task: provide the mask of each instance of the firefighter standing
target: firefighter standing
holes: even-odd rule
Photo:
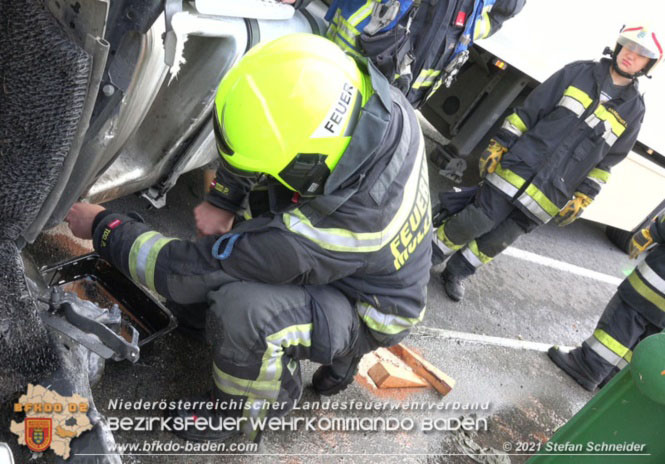
[[[635,143],[645,111],[643,100],[637,89],[637,77],[648,73],[662,58],[662,51],[655,35],[646,28],[622,28],[611,60],[575,62],[558,71],[532,92],[521,106],[508,116],[480,160],[481,176],[486,176],[472,203],[457,213],[445,219],[435,234],[436,254],[453,255],[441,275],[446,293],[457,302],[465,295],[462,280],[473,274],[477,268],[489,262],[521,235],[556,217],[560,225],[570,224],[587,207],[610,177],[610,168],[624,158]]]
[[[635,258],[646,249],[655,243],[655,247],[627,278],[620,285],[617,292],[610,301],[604,311],[593,334],[582,345],[568,353],[562,352],[556,346],[549,349],[548,354],[552,361],[587,390],[592,391],[598,386],[607,382],[616,371],[626,366],[631,360],[633,348],[643,339],[665,329],[665,212],[648,227],[637,232],[631,241],[631,258]]]
[[[216,96],[213,122],[222,164],[212,193],[216,206],[206,203],[202,208],[212,212],[206,217],[200,207],[196,226],[213,230],[229,229],[228,217],[244,207],[251,185],[269,179],[270,210],[233,228],[228,234],[205,237],[195,242],[167,238],[131,218],[104,210],[102,206],[77,203],[66,218],[76,236],[92,237],[96,251],[129,276],[181,305],[207,303],[210,309],[183,318],[187,321],[206,318],[206,333],[213,346],[213,397],[230,405],[224,411],[190,410],[177,413],[184,417],[244,416],[248,419],[287,414],[302,392],[299,360],[308,359],[323,364],[312,377],[315,390],[324,395],[335,394],[352,382],[360,356],[376,348],[398,343],[423,318],[431,252],[431,213],[423,138],[415,114],[404,97],[373,67],[360,67],[329,40],[311,35],[295,34],[253,48],[222,80]],[[183,437],[194,440],[225,439],[235,431],[190,429],[182,432]],[[259,430],[245,430],[256,439]]]
[[[444,82],[448,87],[468,57],[468,51],[474,41],[488,37],[500,29],[503,23],[521,11],[526,0],[443,0],[436,2],[421,0],[333,0],[325,18],[331,23],[326,35],[353,56],[370,58],[391,82],[402,90],[415,108],[419,108],[432,93]]]

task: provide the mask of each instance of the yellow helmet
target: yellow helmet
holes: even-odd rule
[[[360,111],[373,92],[369,77],[360,70],[354,60],[330,40],[310,34],[292,34],[257,46],[251,50],[223,78],[217,90],[213,120],[217,145],[224,164],[232,171],[241,175],[269,174],[288,188],[304,195],[314,195],[322,193],[325,181],[337,164],[350,142]]]

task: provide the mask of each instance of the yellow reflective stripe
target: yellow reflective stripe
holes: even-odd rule
[[[665,298],[653,290],[644,283],[636,271],[634,271],[628,278],[628,280],[635,290],[642,296],[661,310],[665,311]]]
[[[493,174],[495,174],[502,179],[508,182],[511,186],[515,188],[513,195],[527,182],[523,178],[512,171],[508,169],[504,169],[499,162]]]
[[[568,109],[574,113],[577,117],[581,117],[585,111],[585,107],[579,101],[572,97],[564,95],[559,101],[558,105]]]
[[[608,182],[611,174],[610,172],[597,168],[593,168],[587,176],[598,181],[604,184]]]
[[[261,369],[256,380],[243,379],[224,372],[213,363],[213,377],[215,385],[222,391],[227,394],[246,397],[245,401],[251,404],[251,408],[244,408],[243,417],[258,419],[265,415],[267,410],[263,405],[268,401],[274,401],[278,398],[281,388],[282,366],[282,358],[285,348],[296,345],[311,346],[311,334],[313,327],[312,323],[289,326],[266,337],[266,350],[263,355]],[[250,437],[255,436],[258,431],[249,429]],[[288,367],[295,366],[295,360],[290,360]],[[246,425],[251,426],[251,422]]]
[[[409,218],[415,207],[420,211],[417,204],[422,180],[427,181],[427,166],[424,154],[424,141],[422,133],[419,133],[418,145],[416,159],[409,177],[406,182],[402,197],[402,202],[390,222],[383,230],[375,232],[355,232],[341,228],[316,228],[307,217],[298,208],[283,214],[283,221],[288,230],[307,238],[325,249],[336,251],[353,252],[371,252],[379,250],[392,241]],[[429,208],[422,214],[430,214]]]
[[[427,87],[432,85],[436,79],[436,77],[440,75],[441,70],[431,69],[423,69],[417,78],[411,88],[417,89],[423,87]]]
[[[373,10],[375,1],[373,0],[368,0],[365,4],[352,15],[348,19],[348,23],[353,26],[357,26],[361,22],[369,16],[370,16]]]
[[[356,50],[341,39],[337,40],[333,41],[348,54],[359,60],[363,61],[361,62],[366,62],[366,58],[364,57],[357,51]]]
[[[601,329],[597,329],[592,336],[585,341],[590,348],[594,352],[608,363],[621,368],[625,367],[632,357],[632,352]]]
[[[429,99],[439,88],[443,82],[442,78],[438,78],[440,79],[437,79],[434,85],[431,90],[427,93],[426,99]]]
[[[147,257],[146,264],[146,279],[145,283],[151,290],[156,291],[155,282],[154,283],[155,276],[155,272],[156,264],[159,253],[164,246],[168,243],[174,240],[174,238],[161,238],[157,240],[151,248]]]
[[[276,399],[279,392],[280,382],[273,380],[263,380],[265,381],[243,379],[224,372],[213,363],[213,374],[214,382],[220,390],[228,394],[240,396],[244,396],[251,394],[257,397],[262,397],[268,399]]]
[[[394,335],[409,329],[423,320],[425,314],[426,308],[422,309],[418,317],[414,318],[409,318],[380,312],[376,308],[369,304],[361,302],[356,303],[357,310],[362,319],[368,327],[377,332],[390,335]]]
[[[336,32],[339,35],[350,44],[355,47],[357,44],[357,37],[361,34],[354,26],[347,22],[344,18],[340,16],[339,21]]]
[[[313,226],[308,218],[297,208],[292,211],[284,215],[284,222],[288,229],[305,236],[319,245],[324,248],[339,251],[375,251],[381,248],[383,243],[382,236],[382,232],[371,232],[367,233],[355,232],[340,228],[317,228]]]
[[[336,20],[339,10],[335,15],[330,23],[328,28],[326,32],[326,37],[331,40],[335,37],[337,30],[338,24]]]
[[[491,24],[489,16],[489,12],[491,8],[491,6],[484,8],[481,16],[474,25],[474,40],[478,40],[483,39],[489,36],[491,28]]]
[[[215,384],[218,389],[226,394],[245,397],[245,401],[251,405],[251,408],[243,407],[243,417],[248,420],[241,426],[245,432],[249,434],[250,439],[254,439],[259,431],[252,429],[251,419],[258,420],[267,414],[267,408],[262,407],[267,401],[274,402],[278,398],[281,385],[281,381],[258,381],[239,378],[223,372],[213,363],[213,379]]]
[[[476,240],[472,240],[474,241],[470,242],[462,253],[462,254],[473,267],[477,269],[484,264],[486,264],[492,260],[493,258],[486,255],[479,250],[477,244]]]
[[[281,379],[282,365],[281,358],[283,353],[283,349],[293,345],[311,346],[311,333],[313,329],[313,323],[290,326],[285,328],[267,337],[266,338],[266,350],[263,357],[262,364],[258,379],[263,380]]]
[[[605,331],[601,329],[594,330],[594,337],[599,340],[602,344],[608,348],[619,357],[625,359],[627,355],[632,354],[630,349],[619,342]]]
[[[142,263],[144,260],[142,255],[147,255],[150,247],[145,248],[144,245],[152,239],[156,240],[157,237],[162,235],[155,231],[149,231],[138,236],[132,244],[129,255],[129,270],[132,280],[145,284],[145,275],[141,272],[139,274],[139,263]]]
[[[609,123],[612,131],[617,138],[620,137],[625,130],[625,126],[619,122],[619,121],[613,113],[609,111],[602,104],[594,111],[594,115],[601,120]]]
[[[593,100],[588,94],[580,89],[575,87],[571,85],[564,92],[563,96],[568,96],[573,98],[582,104],[585,109],[589,107],[592,104]]]
[[[506,120],[508,122],[516,129],[521,133],[516,134],[521,136],[523,133],[527,131],[527,127],[523,120],[519,117],[517,113],[513,113],[507,117]]]
[[[560,208],[555,204],[541,191],[533,184],[530,184],[527,188],[525,192],[527,194],[531,197],[552,217],[558,214]]]
[[[469,244],[469,248],[473,253],[476,256],[485,264],[491,261],[493,258],[485,254],[479,250],[477,244],[476,240],[474,240]]]
[[[544,193],[537,188],[534,184],[530,184],[517,200],[530,211],[533,215],[544,223],[548,222],[553,217],[559,213],[560,208],[557,206],[546,197]]]
[[[444,229],[447,222],[447,219],[437,230],[435,236],[435,241],[440,242],[438,244],[441,249],[446,255],[451,254],[455,251],[461,249],[465,244],[456,244],[451,240],[447,236]]]
[[[664,279],[648,265],[646,261],[642,261],[637,267],[643,279],[660,293],[665,295],[665,279]]]

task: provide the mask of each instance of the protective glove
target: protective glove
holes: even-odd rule
[[[479,169],[480,175],[483,179],[488,174],[494,173],[504,153],[508,152],[508,148],[499,143],[495,139],[491,139],[488,146],[481,155],[479,161]]]
[[[584,209],[590,205],[592,201],[592,198],[580,192],[576,192],[573,199],[569,201],[559,213],[555,220],[558,225],[562,227],[570,224],[576,220],[580,216]]]
[[[655,242],[650,232],[649,228],[644,228],[635,233],[631,239],[629,247],[629,255],[630,259],[635,259],[650,246]]]

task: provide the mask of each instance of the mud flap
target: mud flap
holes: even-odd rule
[[[44,201],[57,181],[77,130],[88,86],[90,58],[61,28],[39,1],[17,2],[10,0],[0,0],[0,65],[3,83],[0,95],[0,213],[0,292],[0,400],[24,389],[27,384],[43,378],[53,372],[59,365],[47,332],[37,315],[38,307],[28,291],[17,242],[23,242],[21,235],[36,218]]]

